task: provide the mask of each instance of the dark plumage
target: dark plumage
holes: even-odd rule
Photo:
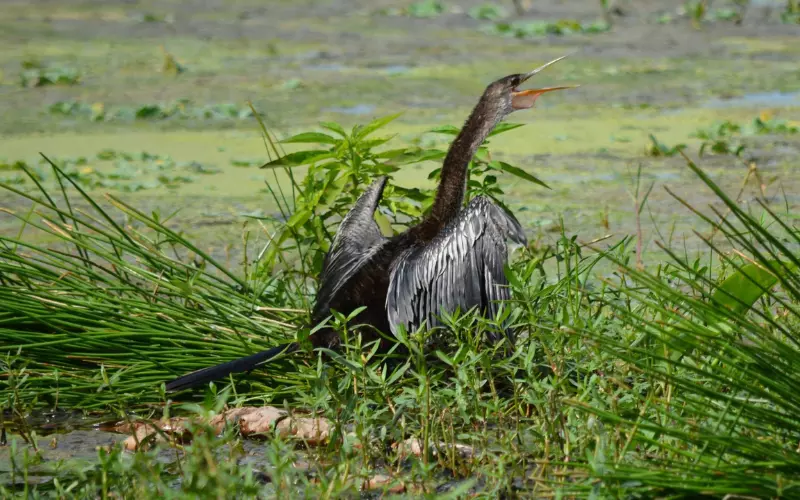
[[[484,197],[476,197],[462,210],[470,161],[486,137],[503,118],[515,110],[530,108],[542,93],[567,87],[557,87],[520,91],[517,86],[559,58],[527,74],[510,75],[489,85],[452,144],[443,163],[440,184],[431,210],[418,225],[390,238],[383,236],[373,217],[386,183],[386,177],[377,178],[366,190],[343,220],[323,264],[319,289],[311,317],[313,324],[321,323],[334,310],[347,314],[362,306],[367,308],[357,318],[357,323],[373,327],[360,330],[367,341],[379,338],[378,332],[394,333],[399,324],[413,331],[425,322],[430,327],[439,325],[437,317],[443,311],[478,309],[484,314],[495,315],[499,301],[510,298],[503,269],[507,259],[506,239],[522,244],[526,243],[525,235],[516,219]],[[273,359],[279,355],[300,349],[296,343],[290,343],[243,358],[188,374],[167,384],[167,390],[174,391],[199,385],[237,372],[248,371]],[[338,348],[340,340],[335,330],[323,327],[308,338],[314,347]],[[383,349],[390,347],[387,340],[381,337]]]

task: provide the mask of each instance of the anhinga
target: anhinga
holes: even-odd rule
[[[439,313],[477,308],[484,314],[495,315],[499,302],[510,297],[503,269],[507,259],[506,239],[526,245],[526,238],[520,225],[513,217],[484,197],[476,197],[463,209],[469,162],[487,136],[504,117],[517,110],[531,108],[541,94],[570,87],[556,87],[520,90],[520,85],[546,67],[562,59],[562,56],[526,74],[515,74],[499,79],[488,86],[449,149],[443,163],[440,182],[431,210],[418,225],[390,238],[383,236],[373,216],[382,195],[387,178],[381,177],[369,186],[340,224],[331,247],[324,260],[319,289],[311,316],[312,324],[318,324],[330,315],[331,309],[347,315],[359,307],[367,306],[359,316],[359,323],[384,333],[396,331],[398,325],[404,325],[407,331],[413,331],[426,321],[428,327],[437,326]],[[282,354],[298,350],[298,343],[288,343],[259,353],[185,375],[168,383],[165,388],[170,391],[181,390],[224,377],[232,373],[248,371]],[[334,329],[325,327],[314,332],[309,339],[314,348],[337,348],[341,339]],[[377,339],[377,331],[360,330],[367,340]]]

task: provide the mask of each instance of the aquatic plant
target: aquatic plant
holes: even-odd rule
[[[52,114],[91,119],[91,121],[104,121],[119,120],[130,121],[134,120],[151,121],[158,121],[172,119],[189,120],[245,120],[254,118],[250,107],[227,103],[197,105],[188,99],[180,99],[170,103],[149,103],[134,107],[118,106],[106,108],[102,101],[90,104],[79,101],[71,100],[59,101],[50,105],[47,110]]]
[[[484,27],[483,31],[492,34],[520,38],[538,37],[547,35],[566,36],[574,34],[594,34],[606,32],[611,29],[611,25],[604,20],[583,23],[576,20],[564,19],[555,22],[545,21],[528,21],[498,22]]]
[[[392,8],[384,9],[382,12],[387,15],[399,15],[420,18],[430,18],[437,17],[445,12],[445,5],[439,0],[421,0],[411,4],[404,8]]]
[[[80,83],[80,73],[76,68],[62,67],[33,67],[22,71],[19,76],[21,87],[40,87],[54,85],[76,85]]]
[[[502,19],[508,16],[507,10],[500,5],[489,3],[478,5],[473,7],[468,11],[468,15],[474,19],[481,20],[488,20],[492,21]]]

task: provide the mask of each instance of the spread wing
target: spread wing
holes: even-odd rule
[[[497,301],[511,298],[503,269],[507,259],[506,237],[517,243],[526,244],[526,238],[519,224],[513,217],[484,197],[477,197],[427,245],[411,249],[399,258],[391,276],[387,300],[387,311],[390,324],[394,332],[397,324],[404,324],[408,330],[416,329],[426,320],[429,328],[440,324],[437,317],[442,311],[453,312],[458,308],[463,312],[475,307],[493,316],[498,312],[499,305]]]
[[[323,267],[320,277],[320,286],[317,296],[315,307],[315,312],[326,311],[332,299],[339,290],[353,275],[387,240],[382,234],[373,216],[382,195],[387,178],[383,176],[373,182],[358,199],[353,207],[343,219],[335,235],[332,245],[323,262]]]

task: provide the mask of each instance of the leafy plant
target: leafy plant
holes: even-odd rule
[[[749,0],[733,0],[734,7],[718,7],[712,8],[710,0],[687,0],[675,12],[663,12],[656,17],[655,21],[661,24],[668,24],[678,19],[689,18],[692,24],[695,28],[700,28],[703,23],[718,21],[725,21],[740,24],[743,20],[749,4]]]
[[[84,117],[94,121],[127,120],[149,120],[156,121],[172,119],[186,120],[190,119],[205,120],[245,120],[253,117],[252,111],[247,107],[229,103],[223,103],[203,105],[194,105],[190,99],[181,99],[171,103],[159,103],[145,104],[135,108],[121,107],[107,109],[103,103],[97,102],[90,105],[79,101],[70,100],[57,102],[48,107],[48,111],[53,114],[75,117]]]
[[[329,247],[331,232],[328,227],[345,215],[363,189],[379,175],[390,175],[399,170],[400,166],[430,159],[440,159],[444,154],[439,151],[423,151],[409,152],[406,148],[377,152],[376,149],[391,140],[392,136],[373,138],[373,134],[399,115],[395,115],[374,121],[364,126],[355,126],[349,134],[338,123],[328,122],[319,124],[325,132],[304,132],[282,140],[280,144],[316,145],[316,149],[303,149],[279,157],[261,166],[269,169],[282,168],[290,172],[294,167],[309,166],[303,182],[297,183],[292,176],[293,199],[287,199],[268,185],[284,217],[289,219],[264,257],[262,264],[271,267],[282,243],[290,239],[297,240],[304,248],[312,248],[310,264],[312,270],[320,271],[322,255]],[[382,205],[386,209],[376,216],[384,230],[390,230],[390,217],[418,218],[421,214],[421,203],[430,196],[418,190],[390,186],[385,190]],[[276,146],[275,155],[280,154]]]
[[[696,28],[700,26],[705,19],[708,12],[708,0],[687,0],[682,7],[683,11],[691,19],[692,23]]]
[[[40,87],[52,85],[76,85],[80,83],[80,74],[78,70],[74,68],[47,68],[42,67],[23,70],[20,74],[20,83],[22,87]]]
[[[135,17],[139,22],[146,23],[172,23],[174,20],[174,16],[171,14],[160,13],[150,12],[143,12],[136,15]]]
[[[755,134],[780,134],[787,135],[800,133],[800,122],[792,122],[771,117],[766,115],[764,115],[754,118],[752,125],[752,129]]]
[[[800,128],[791,122],[774,118],[767,115],[755,117],[750,124],[741,125],[730,121],[717,122],[707,129],[701,129],[692,134],[692,136],[703,140],[700,149],[701,156],[708,150],[715,154],[732,154],[739,157],[748,148],[743,139],[744,136],[759,134],[763,135],[770,134],[795,134],[800,132]]]
[[[484,28],[484,30],[492,34],[521,38],[537,37],[551,35],[564,36],[574,34],[595,34],[609,31],[612,27],[606,21],[602,20],[596,21],[589,23],[582,23],[578,21],[565,19],[556,22],[542,21],[531,21],[499,22]]]
[[[737,23],[737,24],[742,22],[742,15],[740,11],[732,8],[719,8],[713,10],[712,13],[714,19],[722,21],[731,21]]]
[[[781,14],[781,18],[782,22],[789,24],[800,24],[800,1],[796,0],[786,0],[786,6]]]
[[[506,10],[500,5],[489,3],[475,6],[469,9],[468,14],[471,18],[479,20],[486,20],[493,21],[505,18],[508,14]]]
[[[747,147],[738,139],[743,129],[739,125],[729,121],[724,121],[714,124],[709,128],[696,131],[692,136],[703,140],[700,149],[701,157],[708,150],[715,154],[732,154],[739,157]]]
[[[410,5],[407,10],[408,15],[419,18],[425,18],[436,17],[444,12],[444,7],[441,1],[437,0],[421,0],[423,1],[416,2]]]
[[[646,148],[645,153],[646,155],[655,157],[664,156],[670,157],[678,154],[687,146],[684,144],[678,144],[674,146],[669,146],[661,142],[651,133],[649,137],[651,144]]]
[[[444,4],[439,0],[422,0],[411,4],[405,8],[394,8],[386,9],[384,12],[389,15],[401,15],[419,18],[430,18],[437,17],[443,13],[445,9]]]

